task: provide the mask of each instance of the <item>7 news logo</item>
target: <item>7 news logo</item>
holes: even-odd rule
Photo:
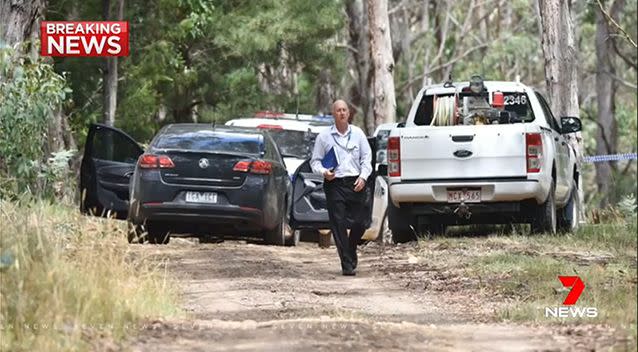
[[[563,286],[571,289],[563,302],[563,306],[559,307],[545,307],[545,317],[564,318],[575,317],[586,318],[596,318],[598,315],[598,310],[594,307],[576,307],[574,306],[580,297],[585,288],[583,281],[577,276],[558,276]]]

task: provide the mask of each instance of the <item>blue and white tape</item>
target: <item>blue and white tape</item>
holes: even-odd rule
[[[588,156],[583,157],[583,162],[590,163],[605,162],[612,161],[629,160],[633,160],[637,159],[637,153],[627,153],[623,154],[600,155]]]

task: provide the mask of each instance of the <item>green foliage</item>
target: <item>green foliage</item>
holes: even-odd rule
[[[350,49],[338,48],[335,43],[347,41],[347,29],[342,1],[266,0],[252,1],[200,0],[127,0],[125,17],[130,23],[131,56],[119,59],[119,79],[116,125],[142,142],[149,139],[161,126],[168,123],[197,121],[222,123],[231,118],[251,115],[258,110],[277,110],[307,113],[316,112],[315,99],[320,69],[330,69],[337,92],[344,92],[352,86],[352,77],[346,70]],[[397,89],[397,117],[405,117],[421,82],[424,65],[436,69],[427,76],[435,82],[442,82],[444,73],[449,66],[454,80],[466,80],[474,74],[483,74],[486,79],[514,80],[519,75],[522,82],[543,91],[545,84],[544,62],[535,3],[524,0],[509,0],[506,7],[494,7],[486,3],[461,0],[450,2],[429,2],[429,28],[423,28],[423,8],[407,6],[393,13],[390,22],[410,21],[407,26],[391,26],[393,42],[409,38],[410,54],[403,50],[394,67],[394,78]],[[596,124],[595,74],[597,70],[595,50],[595,13],[596,1],[571,2],[576,35],[581,114],[584,120],[583,138],[587,156],[595,153]],[[83,142],[88,123],[102,120],[102,80],[103,60],[83,58],[55,58],[56,72],[65,72],[74,94],[66,111],[79,142]],[[635,90],[620,84],[616,96],[616,117],[619,127],[618,152],[634,152],[637,141]],[[78,18],[99,19],[102,15],[101,3],[66,0],[49,0],[46,19],[65,20],[72,13]],[[614,175],[611,199],[615,202],[635,188],[636,166],[619,163],[619,170]],[[637,20],[630,9],[636,9],[636,0],[628,0],[619,19],[620,26],[635,37]],[[636,82],[636,71],[613,53],[617,76],[627,82]],[[585,195],[589,201],[596,201],[595,170],[591,164],[585,168]],[[612,38],[624,56],[635,61],[635,48],[615,33]],[[441,27],[447,17],[449,22],[442,54],[436,61]],[[408,80],[414,81],[411,92],[405,88]],[[482,43],[488,46],[472,51],[468,50]],[[398,28],[406,28],[411,33],[396,33]],[[462,28],[468,17],[469,28]]]
[[[627,223],[635,224],[636,220],[637,212],[638,208],[635,195],[634,194],[630,194],[624,196],[618,204],[618,208],[621,213],[624,217]]]
[[[71,91],[67,86],[63,76],[54,72],[52,65],[41,62],[33,62],[5,47],[0,49],[0,198],[12,197],[27,190],[44,195],[52,190],[45,183],[59,172],[51,168],[52,163],[45,163],[43,148],[47,139],[47,129],[54,109],[63,103]]]
[[[314,95],[318,72],[325,67],[333,67],[336,74],[342,72],[331,41],[343,26],[340,2],[331,0],[310,2],[299,0],[232,1],[180,0],[162,0],[151,2],[132,0],[127,2],[125,19],[130,21],[130,36],[131,53],[129,57],[120,59],[117,115],[115,124],[140,141],[147,140],[164,124],[174,122],[211,121],[223,122],[231,118],[252,115],[255,111],[268,109],[295,111],[298,99],[300,112],[315,112]],[[88,123],[101,120],[101,61],[92,59],[56,59],[56,69],[70,72],[70,84],[74,89],[73,126],[81,134]],[[82,18],[100,17],[100,3],[78,5],[66,0],[51,0],[49,8],[52,12],[52,19],[77,10]],[[264,69],[275,73],[274,77],[263,77]],[[294,95],[294,83],[299,88],[299,98]],[[291,72],[297,72],[297,83],[291,78]],[[275,88],[268,86],[281,81]]]
[[[617,147],[617,153],[627,153],[636,152],[636,146],[638,142],[638,133],[636,116],[637,108],[634,95],[632,100],[621,92],[617,94],[617,99],[622,103],[617,103],[615,116],[618,128]],[[611,186],[608,195],[611,203],[617,203],[626,195],[635,193],[637,168],[636,160],[615,162],[609,182]],[[582,134],[585,147],[584,155],[596,155],[596,137],[599,132],[596,107],[594,103],[581,106],[581,118],[583,122],[583,129]],[[584,164],[586,201],[594,207],[598,204],[603,195],[598,193],[595,184],[595,164]]]

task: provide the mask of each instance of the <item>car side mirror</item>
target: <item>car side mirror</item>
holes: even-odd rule
[[[388,174],[387,168],[387,164],[380,164],[378,165],[377,174],[379,176],[387,176]]]
[[[561,117],[561,133],[564,134],[570,133],[577,132],[582,130],[582,124],[581,120],[577,117],[572,117],[566,116],[568,117]]]

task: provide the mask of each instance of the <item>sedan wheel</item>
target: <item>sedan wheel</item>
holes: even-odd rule
[[[274,228],[270,230],[266,230],[264,233],[264,239],[266,244],[282,246],[286,244],[286,228],[290,229],[290,228],[286,220],[285,211],[279,223]]]
[[[285,241],[285,245],[288,246],[296,246],[299,244],[300,240],[301,231],[299,230],[292,230],[292,228],[288,225],[285,226],[288,228],[286,237]]]
[[[160,225],[151,224],[147,226],[148,232],[147,237],[148,243],[153,244],[169,244],[170,238],[169,231]]]

